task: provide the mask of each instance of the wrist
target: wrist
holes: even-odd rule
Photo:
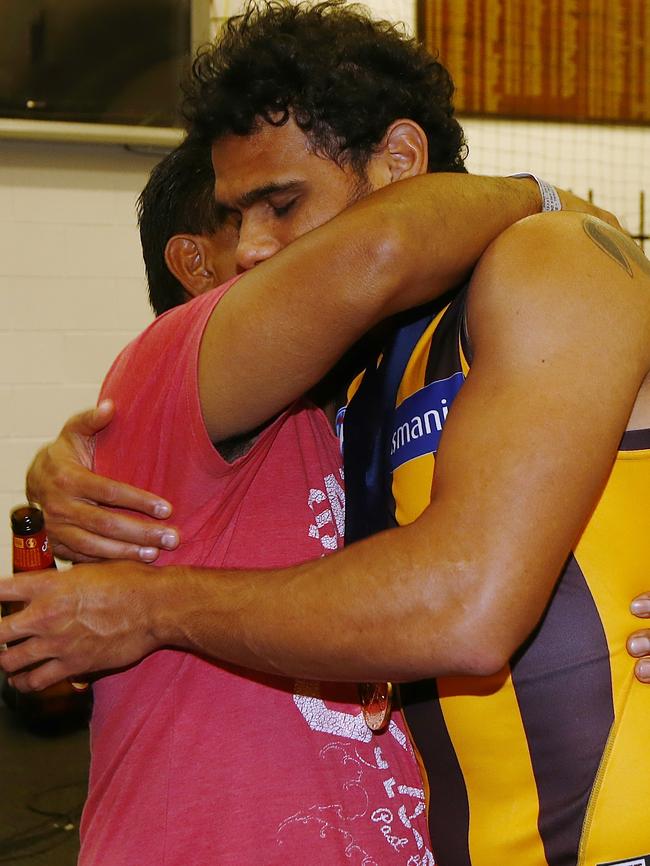
[[[508,178],[509,183],[514,184],[517,193],[519,197],[517,201],[523,201],[523,208],[522,217],[533,216],[540,213],[541,209],[541,200],[538,186],[533,178],[525,177],[518,178]]]
[[[149,634],[157,649],[167,646],[185,648],[185,635],[182,627],[183,617],[183,603],[190,591],[185,573],[189,570],[181,566],[172,565],[163,567],[153,566],[146,566],[148,573],[145,578],[148,589],[148,604],[147,617]]]
[[[524,179],[536,185],[538,196],[538,207],[536,212],[540,212],[544,213],[562,210],[562,204],[558,193],[554,186],[533,173],[527,172],[513,174],[509,177],[516,179]]]

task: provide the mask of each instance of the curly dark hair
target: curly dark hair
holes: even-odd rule
[[[167,241],[177,233],[212,234],[219,227],[220,217],[214,197],[214,176],[209,145],[202,140],[189,137],[155,166],[137,202],[137,214],[151,306],[158,315],[186,301],[185,289],[167,267],[164,254]]]
[[[248,136],[263,121],[279,127],[292,117],[309,138],[314,152],[362,172],[392,122],[404,116],[420,124],[429,142],[429,171],[462,171],[467,150],[463,132],[453,113],[453,83],[446,68],[397,26],[385,21],[374,21],[363,7],[345,4],[342,0],[292,4],[283,0],[259,0],[250,4],[242,14],[229,19],[215,42],[199,52],[185,86],[184,114],[194,132],[211,142],[229,134]]]

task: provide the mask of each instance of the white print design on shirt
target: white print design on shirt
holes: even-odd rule
[[[308,532],[310,538],[319,539],[323,548],[327,551],[337,550],[344,536],[345,522],[345,497],[344,490],[333,472],[323,478],[324,489],[316,488],[309,489],[308,506],[314,514],[315,522],[310,524]],[[340,477],[343,480],[343,469],[338,469]]]
[[[315,831],[314,842],[338,836],[344,846],[346,858],[363,866],[383,866],[355,840],[355,829],[367,828],[369,820],[375,826],[386,842],[398,855],[403,853],[405,859],[397,861],[407,866],[435,866],[435,860],[422,835],[412,823],[425,812],[424,790],[399,783],[379,744],[372,746],[373,734],[366,726],[361,713],[356,714],[330,709],[321,698],[319,683],[297,680],[294,684],[294,703],[312,731],[332,735],[338,738],[327,743],[318,753],[322,761],[335,761],[340,765],[336,774],[340,781],[340,790],[336,803],[315,804],[288,817],[278,827],[277,842],[282,847],[287,832],[295,825],[312,825]],[[392,736],[405,752],[412,752],[403,731],[391,720],[387,734]],[[385,795],[380,802],[370,803],[371,791],[377,791],[376,774],[380,774],[381,784]]]

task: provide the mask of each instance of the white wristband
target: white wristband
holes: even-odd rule
[[[533,179],[537,184],[540,192],[542,204],[542,212],[562,211],[562,206],[560,198],[554,186],[530,172],[521,172],[509,176],[516,178],[528,177]]]

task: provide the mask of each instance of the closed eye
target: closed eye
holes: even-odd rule
[[[298,199],[295,198],[282,205],[275,205],[271,202],[270,205],[275,217],[282,217],[289,213]]]

